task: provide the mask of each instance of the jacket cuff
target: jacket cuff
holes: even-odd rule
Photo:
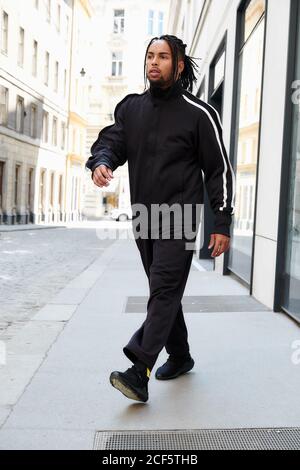
[[[214,232],[213,230],[212,234],[221,234],[230,237],[230,227],[232,220],[232,215],[227,212],[218,211],[215,215]]]
[[[94,171],[98,166],[103,165],[104,165],[108,167],[112,170],[112,166],[109,161],[105,158],[102,158],[100,159],[94,163],[92,167],[91,168],[92,171]]]
[[[102,159],[97,162],[93,164],[94,165],[90,168],[91,170],[91,179],[93,179],[93,175],[94,171],[97,167],[101,165],[105,165],[106,166],[112,170],[112,168],[110,164],[108,163],[106,159]]]

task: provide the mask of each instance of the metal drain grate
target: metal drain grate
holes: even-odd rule
[[[240,429],[213,429],[166,431],[100,431],[96,433],[94,444],[94,450],[224,450],[300,450],[300,428],[242,428]]]
[[[182,303],[184,313],[191,313],[195,312],[199,313],[220,312],[251,312],[270,311],[270,309],[258,301],[254,297],[247,295],[213,295],[209,296],[183,296]],[[148,297],[144,296],[128,296],[125,308],[125,313],[146,313]]]

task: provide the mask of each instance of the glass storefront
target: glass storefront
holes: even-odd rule
[[[287,216],[285,232],[285,246],[284,261],[283,284],[283,292],[282,307],[288,312],[300,320],[300,7],[298,3],[297,12],[297,30],[295,52],[294,87],[291,87],[292,111],[292,119],[290,136],[291,140],[290,153],[290,160],[287,209]]]
[[[228,258],[228,268],[250,285],[251,271],[254,215],[257,168],[260,113],[264,42],[265,16],[265,0],[252,0],[247,2],[241,15],[239,52],[236,115],[236,121],[234,151],[234,168],[236,176],[236,186],[235,213],[233,217],[233,224],[231,246]]]

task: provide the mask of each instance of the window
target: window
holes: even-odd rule
[[[66,15],[66,34],[65,38],[66,42],[68,40],[69,32],[69,20],[70,22],[69,17],[70,16]]]
[[[22,97],[18,96],[17,96],[16,115],[16,131],[22,133],[23,133],[24,129],[24,100]]]
[[[21,67],[23,67],[24,63],[24,29],[20,27],[19,30],[19,34],[18,53],[18,65]]]
[[[124,31],[124,10],[114,10],[114,14],[113,31],[115,33],[123,33]]]
[[[208,94],[208,103],[212,105],[216,108],[219,113],[221,118],[223,113],[223,96],[224,92],[225,72],[226,43],[227,34],[225,34],[211,62],[209,69]]]
[[[214,72],[213,87],[213,91],[215,91],[220,83],[224,80],[225,68],[225,49],[221,54],[216,61],[214,65]]]
[[[2,26],[1,31],[2,29],[1,46],[1,51],[6,54],[7,54],[8,50],[8,15],[4,10],[2,13]]]
[[[51,175],[50,184],[50,204],[52,207],[53,209],[54,201],[54,174],[52,171]]]
[[[79,178],[75,176],[72,176],[72,180],[71,199],[71,211],[74,211],[78,209],[78,194]]]
[[[47,87],[49,84],[49,65],[50,57],[49,52],[46,51],[45,56],[45,60],[44,77],[44,83]]]
[[[164,24],[164,12],[161,11],[157,12],[153,11],[155,10],[149,10],[148,13],[148,35],[155,35],[153,34],[161,35],[163,34]]]
[[[122,74],[122,51],[112,52],[112,76],[121,76]]]
[[[46,5],[46,21],[50,23],[51,19],[51,0],[46,0],[45,7]]]
[[[43,213],[44,209],[44,202],[45,184],[45,178],[46,170],[42,169],[41,170],[40,174],[39,199],[39,208]]]
[[[82,87],[81,97],[81,101],[80,105],[82,110],[84,109],[84,106],[86,102],[86,92],[87,88],[84,84]]]
[[[44,110],[43,119],[43,142],[48,143],[49,125],[49,113],[45,111]]]
[[[74,207],[74,178],[76,177],[72,176],[71,194],[71,211],[73,211]]]
[[[59,64],[56,60],[55,64],[55,68],[54,85],[54,91],[57,92],[58,92],[58,88],[59,74]]]
[[[61,149],[64,150],[65,148],[66,131],[66,126],[65,122],[62,122],[61,125]]]
[[[78,210],[78,201],[79,185],[79,178],[77,177],[75,177],[75,184],[74,201],[74,210]]]
[[[79,81],[77,78],[75,81],[75,104],[78,104],[78,100],[79,88]]]
[[[153,10],[149,10],[148,15],[148,33],[149,35],[153,35],[154,18],[154,12]]]
[[[81,34],[81,29],[78,25],[77,32],[76,36],[75,34],[76,40],[76,52],[79,53],[79,48],[81,44],[81,40],[82,32]]]
[[[255,205],[255,191],[257,180],[258,146],[260,119],[259,113],[254,114],[255,98],[260,102],[263,64],[263,56],[265,21],[265,0],[252,0],[244,3],[238,13],[238,29],[239,33],[237,47],[238,60],[236,67],[238,83],[233,86],[236,90],[236,103],[233,133],[234,158],[236,170],[236,198],[239,202],[234,214],[233,239],[233,245],[230,251],[228,264],[229,268],[250,285],[251,278],[254,222],[253,216]]]
[[[52,135],[52,145],[56,147],[57,145],[57,118],[55,117],[53,117]]]
[[[79,152],[81,156],[83,153],[83,134],[84,133],[80,132],[80,147]]]
[[[32,138],[36,138],[37,134],[37,106],[32,104],[31,106],[30,119],[30,135]]]
[[[18,204],[19,182],[20,174],[20,171],[21,165],[17,164],[15,168],[15,173],[14,190],[14,204],[16,208]]]
[[[300,77],[300,2],[291,2],[290,25],[290,44],[287,82],[290,86],[286,96],[285,135],[282,161],[283,169],[282,173],[280,215],[279,225],[281,228],[279,236],[281,240],[278,250],[278,256],[280,260],[280,265],[276,290],[280,307],[300,323],[300,299],[299,276],[300,260],[299,256],[300,250],[299,244],[300,234],[300,124],[300,90],[298,81]]]
[[[75,153],[76,149],[76,130],[77,129],[73,128],[72,137],[72,152]]]
[[[57,7],[56,22],[56,27],[58,32],[60,32],[61,28],[61,7],[58,3]]]
[[[59,197],[58,202],[59,200],[59,206],[61,210],[63,206],[63,177],[61,174],[59,177]]]
[[[0,85],[0,125],[4,125],[6,126],[8,122],[8,89],[5,87]]]
[[[36,77],[37,75],[37,60],[38,48],[38,44],[36,40],[34,40],[33,43],[33,49],[32,66],[32,75]]]
[[[28,182],[27,199],[27,205],[29,209],[31,206],[31,196],[33,185],[33,176],[34,172],[33,168],[30,168],[28,172]]]
[[[3,210],[3,206],[4,188],[4,167],[5,163],[1,161],[0,162],[0,209]]]
[[[164,14],[163,12],[159,12],[158,21],[158,35],[162,35],[163,33],[163,24]]]
[[[67,85],[67,71],[65,68],[64,73],[64,97],[66,97]]]

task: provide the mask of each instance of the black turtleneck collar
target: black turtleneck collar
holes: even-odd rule
[[[154,86],[150,83],[149,92],[151,96],[152,97],[158,99],[167,100],[174,97],[179,96],[183,90],[182,83],[181,85],[181,80],[177,80],[177,81],[167,88],[164,89],[160,87]]]

